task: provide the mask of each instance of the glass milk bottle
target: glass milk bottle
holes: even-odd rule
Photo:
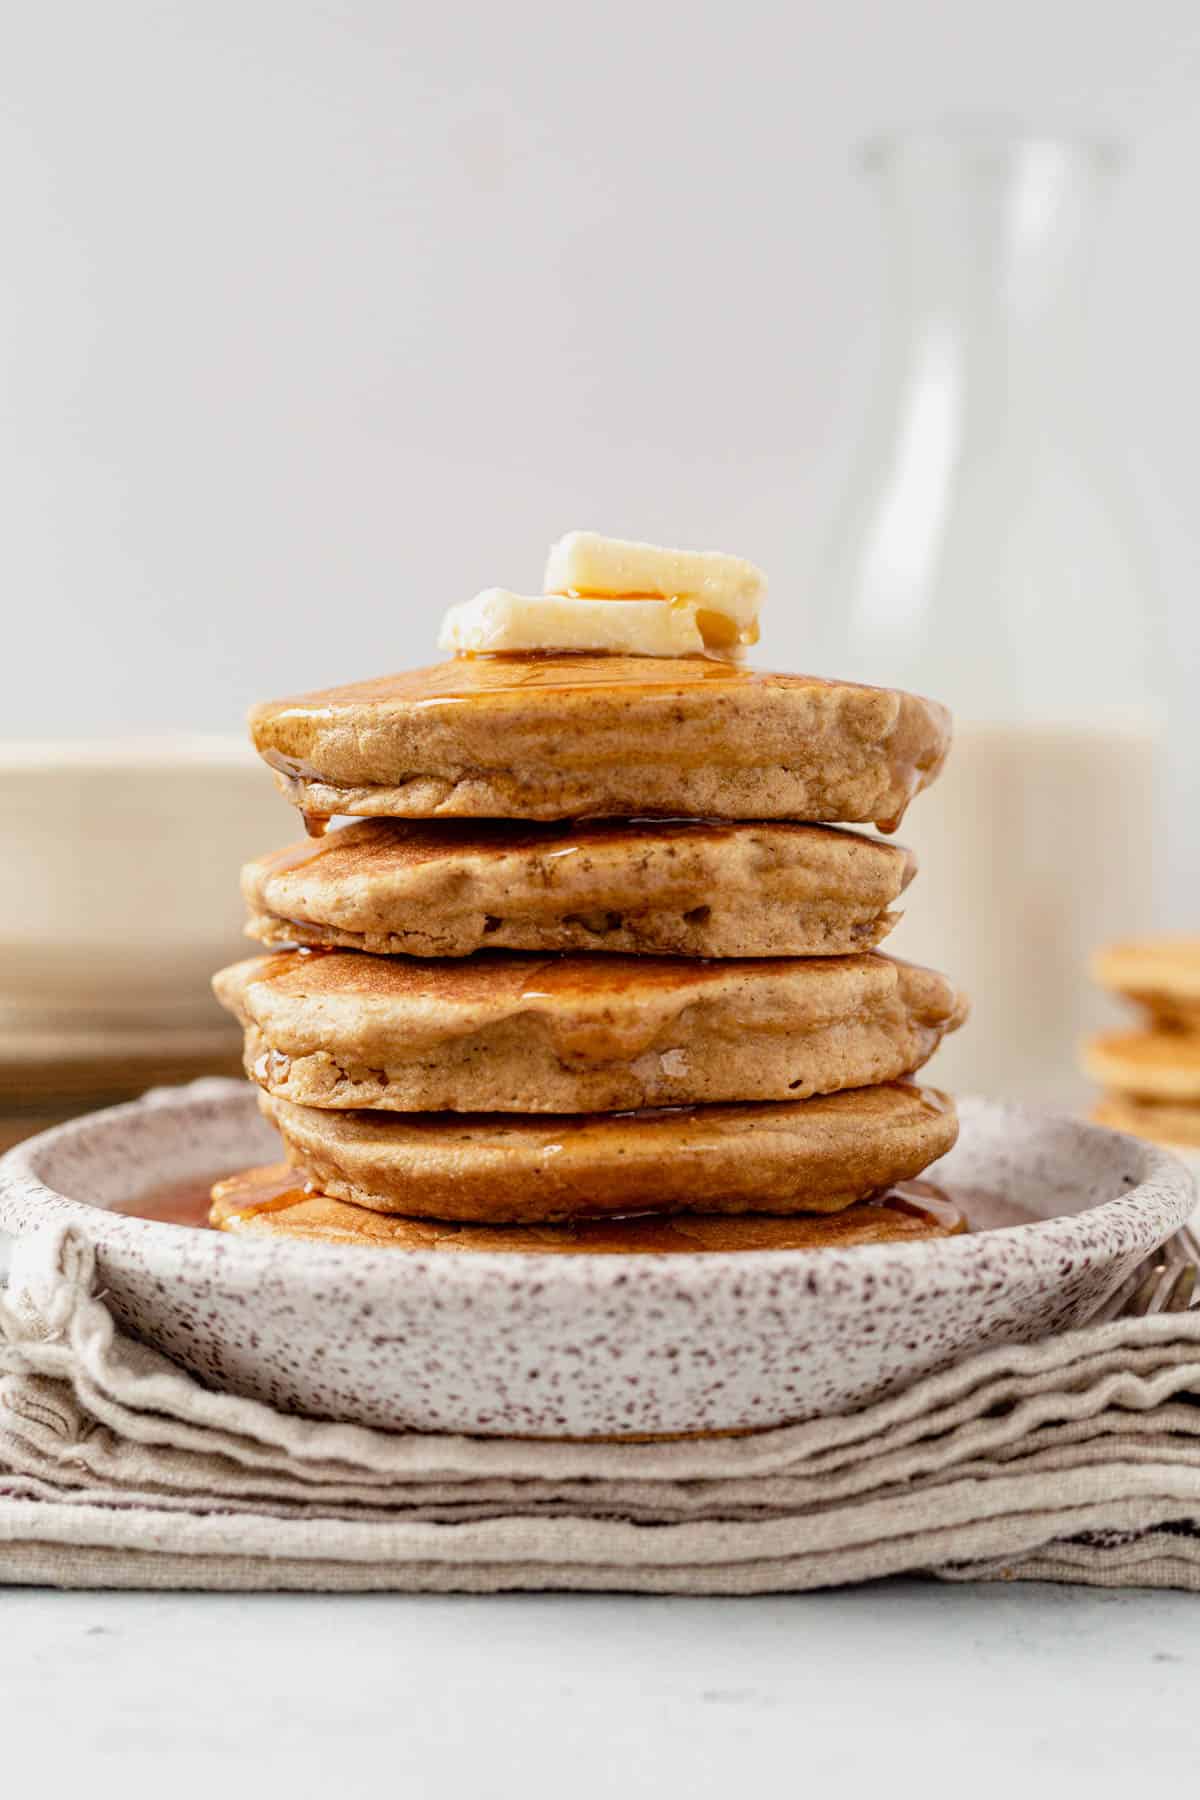
[[[1107,469],[1101,398],[1105,372],[1085,346],[1093,230],[1117,161],[1110,147],[990,131],[947,131],[897,136],[870,149],[865,164],[883,202],[891,275],[890,339],[856,481],[835,529],[814,597],[820,670],[913,689],[946,701],[956,714],[956,742],[943,778],[915,803],[899,834],[921,861],[903,921],[884,948],[951,972],[973,997],[973,1019],[939,1054],[935,1078],[950,1087],[1073,1106],[1087,1093],[1075,1069],[1079,1036],[1106,1015],[1086,976],[1093,946],[1153,922],[1152,861],[1158,730],[1151,650],[1151,586],[1120,490]]]

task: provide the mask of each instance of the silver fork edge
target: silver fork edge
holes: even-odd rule
[[[1185,1225],[1148,1257],[1144,1259],[1090,1319],[1088,1324],[1101,1324],[1118,1318],[1144,1316],[1187,1310],[1192,1305],[1200,1275],[1200,1242],[1191,1227]]]

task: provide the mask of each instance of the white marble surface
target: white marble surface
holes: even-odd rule
[[[771,1792],[937,1794],[1152,1794],[1187,1772],[1195,1757],[1200,1602],[1193,1596],[1001,1585],[964,1588],[897,1582],[835,1593],[737,1601],[551,1596],[452,1598],[67,1594],[0,1588],[0,1789],[11,1794],[164,1794],[170,1800],[360,1795],[589,1800],[591,1796],[748,1796]]]

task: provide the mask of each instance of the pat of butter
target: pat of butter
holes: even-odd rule
[[[704,654],[707,646],[694,601],[577,598],[552,595],[526,596],[495,587],[447,610],[438,640],[441,650],[463,654],[542,651],[587,652],[665,657]]]
[[[543,582],[547,593],[606,600],[651,599],[693,601],[702,634],[710,647],[728,647],[758,642],[758,612],[768,584],[762,571],[746,560],[716,551],[691,552],[601,536],[591,532],[573,532],[560,539],[550,550]]]

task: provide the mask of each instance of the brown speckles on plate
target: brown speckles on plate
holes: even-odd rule
[[[278,1154],[245,1084],[211,1080],[71,1122],[15,1148],[0,1164],[0,1227],[22,1231],[54,1219],[72,1224],[97,1245],[100,1279],[118,1321],[205,1380],[308,1415],[392,1428],[518,1436],[635,1436],[739,1430],[849,1410],[986,1345],[1032,1341],[1086,1319],[1141,1258],[1186,1219],[1194,1203],[1191,1174],[1165,1151],[1075,1120],[981,1100],[962,1102],[960,1143],[933,1175],[963,1197],[976,1230],[971,1236],[851,1249],[633,1258],[571,1256],[546,1261],[501,1254],[464,1257],[252,1241],[119,1215],[112,1207],[166,1182],[216,1175]]]

